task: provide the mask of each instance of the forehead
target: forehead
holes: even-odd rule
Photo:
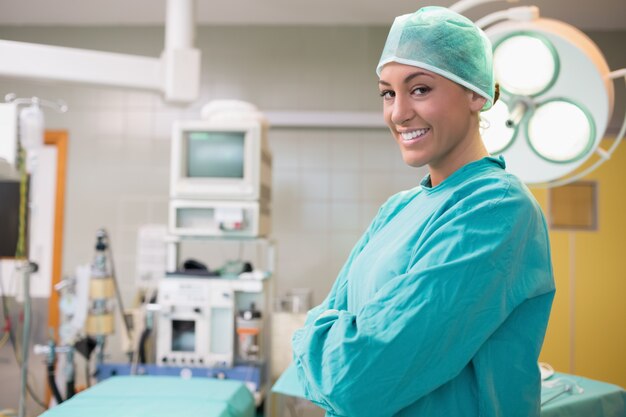
[[[417,78],[427,78],[435,80],[443,79],[445,78],[431,71],[415,66],[394,62],[390,62],[383,67],[380,74],[379,82],[383,84],[388,84],[407,81]],[[408,76],[410,79],[406,80]]]

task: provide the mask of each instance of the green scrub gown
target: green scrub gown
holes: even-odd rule
[[[515,177],[506,173],[504,159],[487,157],[464,166],[434,188],[427,175],[419,187],[393,195],[381,208],[370,226],[353,250],[324,302],[309,312],[305,327],[295,333],[293,339],[294,360],[306,397],[327,411],[327,416],[372,417],[386,416],[467,417],[535,417],[540,413],[540,377],[537,364],[555,291],[546,224],[540,208],[526,187]]]

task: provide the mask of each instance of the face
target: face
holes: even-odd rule
[[[437,172],[445,177],[467,163],[480,158],[476,153],[485,152],[478,131],[478,113],[485,102],[484,98],[441,76],[429,71],[416,67],[392,62],[384,66],[380,74],[379,87],[384,106],[384,118],[400,148],[404,162],[413,167],[428,165],[432,176]]]

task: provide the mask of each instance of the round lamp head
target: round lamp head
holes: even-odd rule
[[[548,184],[571,174],[593,155],[603,136],[613,109],[614,91],[609,68],[601,52],[589,38],[573,26],[554,20],[541,18],[530,21],[505,21],[489,27],[485,32],[494,46],[494,71],[502,92],[501,100],[505,103],[523,103],[525,106],[509,106],[509,122],[515,121],[515,130],[510,139],[511,131],[503,129],[500,122],[495,122],[494,137],[501,134],[502,138],[489,138],[488,128],[483,135],[487,147],[495,153],[503,155],[507,163],[507,169],[528,184]],[[503,114],[484,112],[485,117],[493,127],[495,120],[502,120]]]
[[[593,124],[593,120],[581,106],[564,100],[554,100],[543,104],[536,109],[528,121],[528,138],[530,146],[539,156],[555,163],[566,163],[585,157],[593,145],[595,130]],[[562,121],[557,123],[554,121]]]
[[[514,95],[534,96],[546,91],[553,83],[558,76],[559,70],[559,63],[558,56],[551,43],[535,33],[518,33],[505,38],[494,46],[494,66],[495,76],[503,90]]]

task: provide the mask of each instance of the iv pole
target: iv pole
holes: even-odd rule
[[[28,368],[31,322],[31,309],[30,284],[31,274],[37,271],[38,267],[36,263],[28,261],[26,251],[26,220],[30,207],[30,187],[27,187],[27,164],[29,172],[33,170],[34,160],[28,160],[28,151],[32,151],[42,144],[44,131],[43,114],[40,109],[41,105],[52,108],[62,113],[67,111],[67,105],[62,102],[52,102],[35,97],[29,98],[17,98],[12,94],[8,94],[4,99],[16,105],[31,105],[24,110],[31,113],[21,113],[18,134],[21,145],[18,156],[20,175],[20,195],[19,236],[16,251],[16,258],[24,261],[19,269],[23,274],[23,289],[24,293],[22,342],[20,358],[21,362],[20,369],[20,394],[18,416],[25,417],[26,408]]]

